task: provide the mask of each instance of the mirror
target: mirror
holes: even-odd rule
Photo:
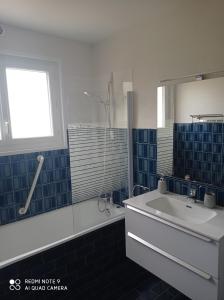
[[[188,81],[180,80],[170,81],[163,86],[158,87],[157,93],[157,173],[189,180],[220,186],[224,185],[224,82],[224,77],[213,77],[200,75],[192,78],[186,77]]]

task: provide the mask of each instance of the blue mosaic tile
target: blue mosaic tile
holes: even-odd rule
[[[158,146],[154,145],[149,144],[148,148],[149,147],[148,157],[152,159],[156,159],[157,157],[157,147]]]
[[[147,130],[148,132],[148,137],[149,135],[148,142],[151,144],[156,144],[157,142],[157,131],[152,129],[153,130]]]
[[[43,171],[40,175],[40,180],[41,184],[47,184],[54,181],[55,178],[55,181],[60,180],[60,177],[56,178],[55,176],[54,178],[54,171],[52,170],[48,171]]]
[[[57,205],[56,207],[56,198],[54,197],[47,197],[46,199],[45,197],[44,204],[45,211],[48,211],[56,209]]]
[[[55,183],[50,183],[48,184],[43,186],[43,196],[46,197],[54,196],[56,192],[56,188]]]
[[[140,157],[148,158],[149,149],[147,144],[138,144],[137,152],[137,156]]]
[[[157,133],[156,129],[133,129],[133,159],[134,181],[134,185],[138,184],[150,187],[151,190],[155,189],[157,185],[156,167],[157,151]],[[138,188],[135,192],[136,195],[144,192],[142,189]],[[115,195],[117,198],[118,196],[116,193]]]
[[[213,130],[213,133],[222,133],[223,131],[223,124],[221,123],[216,123],[212,124],[213,128],[212,126]]]
[[[0,181],[0,194],[2,193],[6,193],[12,191],[12,186],[13,186],[12,182],[12,178],[2,178]]]
[[[18,190],[23,189],[28,187],[27,177],[26,175],[22,175],[22,176],[13,177],[13,188],[14,190]]]
[[[222,164],[224,160],[223,151],[224,153],[224,125],[221,123],[200,123],[182,123],[174,124],[174,176],[183,178],[187,174],[191,175],[192,179],[220,186],[222,185]]]
[[[68,149],[60,149],[56,150],[30,153],[0,157],[0,224],[5,224],[16,221],[51,210],[72,204],[71,197],[71,189],[70,168],[69,153]],[[30,207],[25,215],[21,216],[18,213],[19,208],[25,204],[31,185],[32,185],[38,163],[36,159],[39,154],[44,156],[45,160],[35,189],[33,195]]]
[[[148,143],[148,130],[146,129],[139,129],[137,132],[138,139],[137,137],[138,144],[139,143]]]
[[[203,201],[205,192],[214,192],[216,197],[216,204],[222,206],[224,206],[224,188],[218,187],[214,185],[202,183],[203,182],[198,182],[186,181],[182,179],[174,177],[169,177],[167,176],[166,178],[168,189],[171,193],[172,192],[184,195],[188,195],[190,190],[190,188],[195,188],[197,192],[197,199]]]
[[[10,164],[1,164],[0,169],[0,178],[10,177],[11,175],[11,171]]]
[[[31,214],[34,215],[43,213],[45,211],[44,208],[43,203],[43,199],[39,199],[38,201],[32,201],[30,206],[31,208]]]
[[[186,133],[186,141],[193,142],[194,140],[194,134],[192,133]],[[185,136],[179,133],[180,137],[180,138],[184,140],[185,138]]]

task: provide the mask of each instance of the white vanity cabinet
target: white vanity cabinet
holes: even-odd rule
[[[224,300],[224,246],[223,239],[217,241],[183,227],[179,226],[126,203],[125,211],[126,233],[126,256],[131,259],[146,269],[171,285],[193,300]]]

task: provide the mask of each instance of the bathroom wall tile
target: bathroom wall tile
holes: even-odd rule
[[[57,205],[56,207],[56,197],[48,197],[44,199],[44,205],[45,211],[48,211],[56,209]]]
[[[214,154],[215,153],[220,153],[221,155],[223,146],[222,144],[213,144],[213,150],[212,148]]]
[[[0,224],[5,224],[16,221],[51,210],[59,208],[63,206],[71,204],[71,191],[70,168],[69,154],[68,149],[60,149],[57,150],[38,152],[7,156],[0,157]],[[32,185],[38,163],[36,159],[38,155],[43,155],[45,159],[36,187],[34,191],[30,207],[26,215],[20,216],[18,213],[19,208],[25,204],[31,185]]]
[[[151,190],[155,189],[157,185],[156,167],[157,151],[157,133],[156,129],[133,129],[133,159],[134,181],[134,185],[139,184],[145,186],[150,187]],[[135,190],[136,195],[144,192],[140,187]],[[117,198],[117,193],[116,196]]]
[[[137,132],[138,139],[137,137],[138,144],[139,143],[148,143],[148,130],[146,129],[139,129]]]
[[[149,135],[148,142],[151,144],[157,144],[157,131],[153,129],[149,130],[147,130],[148,132],[148,137]]]
[[[221,123],[195,123],[183,124],[179,123],[174,125],[174,177],[167,177],[167,184],[170,191],[173,192],[183,194],[187,194],[190,186],[195,185],[200,191],[199,197],[202,201],[205,191],[211,190],[215,192],[218,205],[224,206],[224,173],[222,165],[224,161],[224,125]],[[196,183],[191,181],[187,182],[182,179],[188,173]],[[191,142],[193,146],[191,150]]]
[[[221,123],[215,123],[211,125],[213,126],[213,128],[212,132],[213,130],[213,133],[222,133],[223,131],[223,124]]]
[[[174,172],[174,176],[183,178],[187,173],[191,176],[193,180],[199,180],[203,182],[220,186],[222,185],[222,169],[224,145],[223,139],[224,133],[224,127],[222,123],[179,123],[174,125]]]
[[[11,206],[5,208],[1,208],[0,213],[0,217],[2,224],[3,224],[15,221],[16,219],[15,212],[15,208],[13,206],[9,207]]]
[[[149,144],[148,146],[149,150],[148,153],[148,157],[152,159],[156,159],[157,157],[157,147],[158,146],[154,145]]]
[[[0,194],[10,192],[12,189],[13,184],[12,182],[12,178],[4,178],[0,179]]]
[[[148,165],[149,165],[147,170],[149,170],[147,171],[151,174],[156,174],[156,160],[155,159],[153,160],[149,159],[151,160],[148,160]]]
[[[9,162],[8,164],[1,164],[0,167],[0,178],[10,177],[11,175],[11,170]]]
[[[32,201],[30,206],[31,208],[31,214],[34,215],[39,214],[44,212],[44,206],[43,204],[44,200],[42,199],[38,199],[40,200]]]
[[[203,133],[203,142],[207,143],[211,143],[213,138],[212,137],[212,133],[206,132],[208,133]]]
[[[216,197],[216,204],[222,206],[224,206],[224,187],[220,187],[202,182],[197,182],[187,181],[179,178],[166,176],[167,185],[170,192],[172,192],[184,195],[188,195],[190,188],[196,188],[197,192],[197,199],[203,201],[204,196],[205,192],[214,192]]]
[[[13,193],[11,192],[9,193],[5,193],[0,195],[0,208],[3,207],[7,207],[12,205],[13,203]]]
[[[186,141],[188,141],[193,142],[194,140],[194,133],[188,132],[186,134]],[[178,133],[179,138],[184,140],[185,138],[185,136],[179,133],[179,135]]]

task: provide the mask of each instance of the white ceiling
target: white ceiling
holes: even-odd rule
[[[152,11],[152,7],[160,0],[0,0],[0,22],[8,24],[52,34],[59,36],[90,42],[96,42],[105,38],[117,32],[145,21],[149,18]]]

